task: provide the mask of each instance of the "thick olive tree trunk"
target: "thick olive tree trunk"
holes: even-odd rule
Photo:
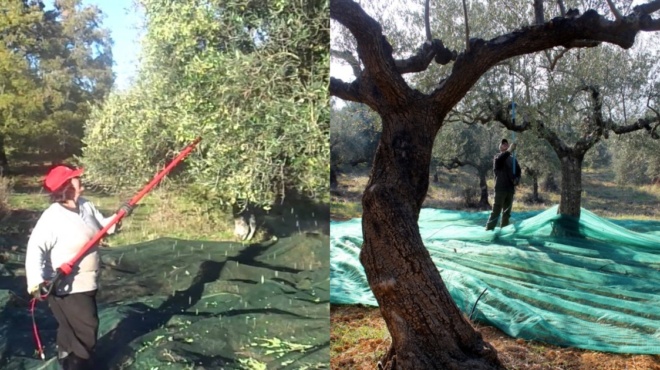
[[[561,198],[558,213],[567,216],[575,217],[579,218],[580,214],[581,205],[582,185],[581,180],[582,166],[584,155],[582,154],[572,154],[560,158],[561,162],[561,172],[562,176],[561,181]]]
[[[461,314],[445,286],[439,273],[422,241],[418,226],[419,213],[429,186],[429,172],[434,133],[420,128],[433,126],[424,122],[434,117],[422,107],[412,107],[404,112],[390,112],[382,116],[384,130],[376,155],[371,175],[362,200],[364,242],[360,256],[371,288],[378,302],[392,338],[391,348],[381,362],[384,369],[503,369],[493,347],[483,341],[480,333],[476,332],[465,317]]]

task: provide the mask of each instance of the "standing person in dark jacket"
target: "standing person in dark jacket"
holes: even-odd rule
[[[515,161],[515,175],[513,169],[514,162],[511,154],[515,151],[516,145],[514,142],[510,147],[507,140],[503,138],[499,148],[501,152],[494,156],[493,165],[493,169],[495,177],[495,198],[492,211],[489,218],[486,226],[486,230],[494,230],[497,224],[501,212],[502,214],[501,228],[507,226],[509,222],[515,189],[519,182],[521,177],[521,169],[517,161]]]

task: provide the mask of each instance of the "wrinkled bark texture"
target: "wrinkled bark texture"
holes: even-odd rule
[[[363,196],[363,217],[362,221],[364,240],[360,257],[370,284],[392,337],[392,346],[382,361],[384,369],[503,369],[493,347],[487,344],[460,312],[445,286],[422,241],[418,226],[419,213],[428,189],[432,146],[435,135],[433,123],[437,116],[421,105],[402,112],[389,112],[382,116],[384,129],[370,178]]]
[[[584,154],[579,154],[569,155],[560,158],[561,164],[561,172],[562,176],[561,183],[561,198],[558,213],[563,215],[575,217],[579,218],[580,214],[582,189],[581,177]]]

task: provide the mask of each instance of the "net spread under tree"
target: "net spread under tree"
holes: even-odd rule
[[[167,368],[172,369],[208,368],[243,369],[308,369],[325,368],[329,360],[329,334],[328,330],[329,300],[329,263],[328,236],[302,233],[273,242],[248,245],[224,242],[196,241],[163,238],[135,245],[101,249],[102,268],[98,301],[100,322],[99,339],[95,355],[98,370]],[[20,251],[16,251],[15,258],[0,265],[3,276],[0,288],[0,369],[57,369],[55,338],[57,324],[44,303],[37,306],[36,318],[48,360],[45,364],[34,353],[35,345],[29,313],[22,292],[26,290]]]
[[[513,213],[512,225],[495,233],[485,231],[483,225],[489,212],[468,212],[433,209],[422,209],[419,222],[421,236],[435,265],[444,278],[451,295],[463,314],[485,324],[495,326],[512,337],[583,349],[630,354],[660,354],[660,338],[656,335],[659,315],[648,308],[657,305],[660,282],[660,234],[658,221],[608,220],[583,209],[579,224],[579,237],[553,235],[553,229],[563,216],[557,214],[558,205],[542,211]],[[331,303],[377,305],[358,259],[362,242],[362,233],[359,219],[331,223]]]
[[[489,40],[475,38],[467,40],[464,52],[458,53],[445,47],[441,40],[433,40],[427,31],[428,40],[409,58],[396,60],[380,25],[352,0],[330,0],[330,16],[349,30],[357,42],[357,52],[362,65],[351,84],[331,77],[330,94],[342,99],[364,103],[376,111],[382,118],[383,131],[375,157],[370,177],[362,198],[364,243],[360,253],[360,261],[392,338],[392,345],[381,361],[384,369],[503,369],[493,347],[484,341],[459,311],[423,243],[417,223],[429,183],[429,171],[434,138],[449,113],[484,73],[497,64],[510,58],[561,46],[570,48],[585,46],[583,41],[606,42],[625,48],[631,48],[639,31],[660,31],[660,21],[650,16],[660,9],[660,0],[635,7],[626,17],[616,11],[616,20],[609,20],[593,9],[581,14],[572,11],[539,25],[529,26]],[[426,94],[410,87],[402,75],[425,70],[434,60],[441,64],[454,63],[451,73],[437,83],[437,87]]]

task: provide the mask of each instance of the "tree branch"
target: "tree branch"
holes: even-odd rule
[[[536,25],[541,25],[545,22],[544,19],[544,15],[543,0],[534,0],[534,4],[535,22]]]
[[[426,0],[425,3],[425,12],[424,16],[425,22],[426,39],[429,43],[433,40],[432,37],[430,25],[430,0]]]
[[[625,49],[630,48],[634,43],[636,34],[643,29],[641,14],[634,13],[625,17],[623,22],[617,22],[611,21],[600,15],[594,10],[589,10],[580,16],[569,18],[555,18],[540,26],[529,26],[495,38],[487,41],[481,40],[472,40],[470,52],[461,53],[457,58],[450,76],[441,82],[432,94],[432,99],[437,102],[441,102],[445,106],[453,106],[459,101],[474,83],[490,68],[501,61],[516,56],[528,54],[558,46],[569,48],[584,45],[584,40],[589,40],[588,45],[594,45],[598,42],[605,42],[617,45]],[[647,22],[649,28],[651,23]]]
[[[509,113],[509,108],[511,108],[511,104],[507,104],[506,110],[504,106],[500,101],[492,99],[494,100],[487,102],[488,109],[491,111],[493,120],[500,123],[509,130],[517,132],[522,132],[527,130],[531,128],[530,122],[523,119],[521,124],[514,124],[511,116]]]
[[[612,0],[607,0],[607,2],[611,11],[615,17],[616,21],[620,22],[621,21],[623,20],[623,16],[619,10],[616,7]]]
[[[634,13],[646,15],[653,13],[659,10],[660,10],[660,0],[655,0],[647,3],[638,5],[633,8]]]
[[[417,50],[416,54],[409,58],[395,61],[396,68],[398,73],[402,74],[420,72],[426,70],[435,57],[437,64],[447,64],[451,61],[456,59],[456,52],[450,50],[443,45],[442,41],[437,39],[430,42],[426,42]]]
[[[590,132],[586,133],[584,137],[579,139],[574,146],[574,151],[584,154],[599,141],[601,137],[607,138],[607,123],[604,121],[602,113],[602,100],[600,90],[597,86],[585,85],[580,90],[591,93],[592,109],[592,117],[587,117],[594,121],[593,130]]]
[[[330,16],[349,30],[357,40],[357,49],[358,55],[364,66],[363,76],[367,70],[370,78],[374,85],[370,93],[384,99],[389,106],[400,106],[405,105],[409,97],[413,94],[413,90],[409,87],[397,69],[392,54],[392,47],[383,34],[381,25],[364,11],[354,0],[330,0]]]
[[[462,0],[464,13],[465,23],[465,32],[466,48],[466,52],[469,52],[470,48],[470,39],[469,32],[470,34],[469,24],[468,13],[467,11],[466,0]]]
[[[330,51],[331,56],[342,59],[348,63],[351,67],[353,69],[353,73],[357,80],[362,72],[359,62],[350,51],[340,51],[332,49]]]
[[[611,124],[611,130],[618,135],[627,133],[635,131],[642,129],[646,129],[651,135],[653,139],[660,139],[660,135],[656,132],[657,128],[660,124],[660,118],[657,117],[653,118],[648,117],[639,119],[633,124],[623,126],[619,125]]]
[[[561,52],[552,59],[551,62],[549,69],[550,71],[554,71],[555,66],[556,68],[556,64],[569,50],[568,48],[564,48]]]
[[[337,78],[331,77],[329,89],[332,96],[335,96],[345,100],[363,103],[364,101],[362,97],[359,92],[359,87],[358,80],[356,80],[351,83],[347,83]]]
[[[565,6],[563,2],[563,0],[557,0],[557,3],[559,7],[560,11],[561,17],[565,17],[566,15],[566,10]]]

